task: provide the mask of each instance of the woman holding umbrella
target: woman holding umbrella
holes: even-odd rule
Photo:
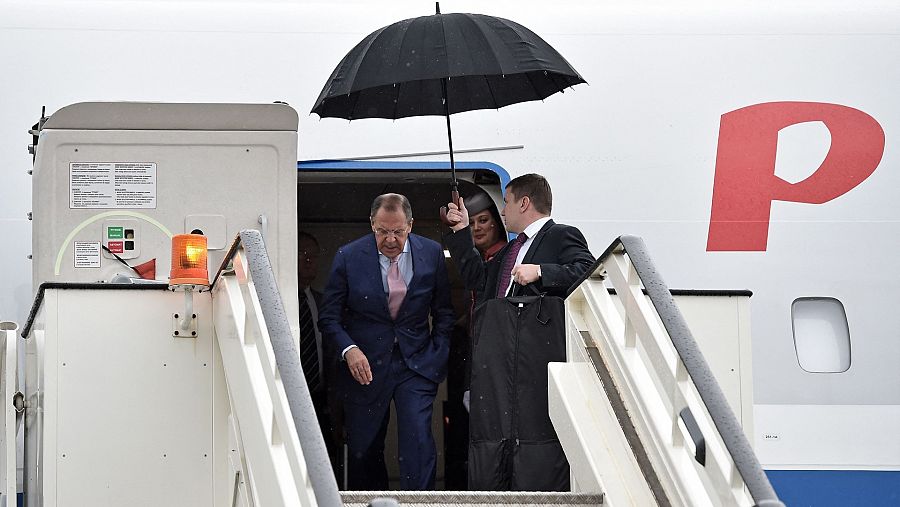
[[[456,323],[452,334],[448,373],[448,399],[450,407],[445,411],[447,428],[445,449],[447,461],[445,475],[448,489],[467,490],[468,428],[468,397],[473,329],[473,314],[475,298],[475,292],[471,291],[467,311]],[[474,245],[481,254],[484,261],[488,262],[508,243],[507,235],[496,205],[487,193],[481,191],[463,199],[470,214],[469,224],[472,231]]]

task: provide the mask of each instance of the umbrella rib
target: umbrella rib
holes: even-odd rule
[[[349,116],[348,120],[352,120],[355,116],[355,111],[359,101],[359,98],[362,94],[362,90],[356,92],[351,94],[353,102],[350,108],[349,112]]]
[[[497,17],[496,19],[505,27],[514,32],[522,41],[531,39],[531,35],[533,35],[549,46],[546,42],[534,33],[528,34],[523,34],[519,27],[529,31],[526,27],[519,25],[513,21]],[[525,46],[527,48],[529,56],[535,59],[535,49],[533,45],[529,44]]]
[[[540,93],[538,89],[535,85],[533,80],[531,76],[531,72],[526,72],[524,73],[528,81],[535,93],[535,96],[540,99],[543,100],[543,98]]]
[[[355,93],[353,89],[355,84],[358,71],[365,54],[375,41],[387,27],[383,27],[371,34],[365,39],[355,46],[339,63],[326,84],[328,91],[324,88],[317,103],[321,108],[329,99],[344,95],[348,95]],[[336,95],[332,95],[334,83],[334,79],[341,75],[349,81],[349,85],[347,91]],[[347,60],[359,47],[361,57],[352,61]]]
[[[491,99],[494,105],[495,105],[495,109],[499,109],[499,107],[500,107],[498,103],[490,82],[487,75],[483,75],[484,80],[489,92],[491,96]]]
[[[474,26],[474,31],[480,38],[479,42],[489,47],[491,46],[488,36],[489,28],[480,15],[473,15],[465,19]],[[495,109],[499,109],[500,106],[489,79],[488,75],[496,75],[485,72],[479,75],[484,79],[490,95],[491,101]],[[498,72],[502,75],[503,69],[498,57],[494,54],[488,52],[487,56],[492,58]],[[471,51],[471,47],[474,42],[467,39],[463,39],[463,43],[465,44],[467,49]]]
[[[407,25],[401,37],[399,48],[394,66],[395,69],[399,68],[402,52],[407,36],[409,33],[409,25]],[[392,114],[392,119],[397,120],[397,110],[399,103],[399,99],[400,87],[402,83],[394,83],[397,89],[397,92],[394,98],[394,106]]]
[[[397,120],[397,110],[399,103],[399,99],[400,89],[403,83],[395,83],[394,86],[396,88],[396,92],[394,98],[394,107],[392,113],[392,119]]]
[[[566,86],[564,83],[562,85],[557,78],[558,77],[557,73],[545,71],[547,78],[552,84],[560,93],[564,93]]]
[[[449,49],[447,45],[443,14],[438,14],[441,28],[441,40],[443,41],[444,55],[444,62],[446,66],[444,73],[444,75],[447,79],[446,85],[449,85],[450,71],[450,66]],[[443,97],[442,98],[446,106],[447,115],[450,115],[449,106],[449,86],[447,86]]]
[[[441,31],[441,39],[444,43],[444,49],[446,53],[448,53],[446,43],[446,36],[443,19],[443,14],[437,14],[440,23]],[[449,64],[449,55],[445,53],[445,62],[447,66],[444,72],[444,76],[449,77],[450,73]],[[446,98],[443,99],[446,100]]]
[[[564,93],[566,88],[570,88],[571,90],[571,86],[567,83],[563,76],[554,72],[549,72],[548,75],[553,84],[559,89],[560,93]]]
[[[354,61],[353,78],[349,93],[356,91],[360,91],[361,89],[354,90],[356,83],[356,79],[359,69],[369,50],[381,36],[390,25],[388,25],[377,30],[368,36],[369,38],[364,49],[360,49],[362,57],[356,61]]]

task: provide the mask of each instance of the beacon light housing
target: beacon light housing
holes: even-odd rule
[[[184,308],[181,314],[174,314],[173,337],[197,337],[198,333],[197,324],[197,317],[193,309],[193,291],[209,287],[207,237],[201,234],[180,234],[172,237],[172,253],[169,286],[170,290],[176,291],[180,290],[184,292]]]
[[[172,237],[172,253],[170,277],[169,283],[170,287],[182,285],[190,285],[209,286],[207,260],[208,262],[207,236],[198,234],[180,234]]]

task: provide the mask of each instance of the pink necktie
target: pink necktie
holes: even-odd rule
[[[401,305],[407,292],[407,287],[405,282],[400,273],[398,260],[399,256],[391,258],[387,276],[388,296],[388,306],[391,317],[396,320]]]

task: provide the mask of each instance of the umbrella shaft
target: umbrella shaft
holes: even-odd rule
[[[457,181],[455,171],[454,153],[453,150],[452,137],[450,125],[450,119],[449,115],[445,115],[446,120],[448,137],[450,159],[451,171],[452,183],[454,190],[457,186]]]
[[[456,191],[458,187],[455,170],[455,166],[450,119],[449,108],[449,103],[447,95],[447,78],[442,78],[441,82],[442,98],[446,122],[449,147],[451,174],[452,190]]]

